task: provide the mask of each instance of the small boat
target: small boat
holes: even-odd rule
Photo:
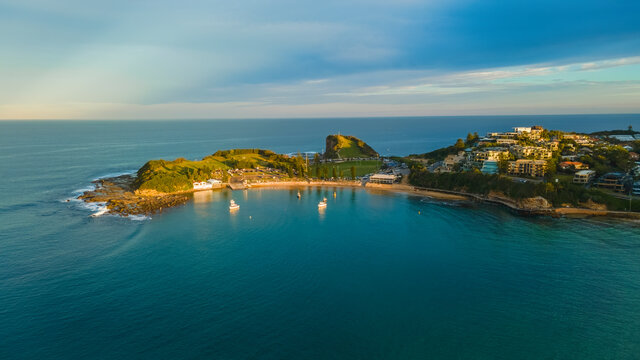
[[[299,190],[297,193],[297,198],[301,199],[299,198],[301,198],[301,194]]]
[[[327,200],[325,197],[323,200],[318,203],[318,208],[326,208],[327,204]]]
[[[237,210],[238,210],[240,206],[236,203],[235,202],[234,200],[230,200],[230,204],[229,209],[230,211]]]

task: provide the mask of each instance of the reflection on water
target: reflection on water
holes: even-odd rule
[[[195,204],[207,203],[212,201],[213,199],[213,190],[205,190],[207,191],[202,191],[194,192],[193,195],[193,199]]]

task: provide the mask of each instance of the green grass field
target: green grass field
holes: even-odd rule
[[[343,172],[344,177],[349,178],[351,177],[351,167],[354,166],[356,167],[356,176],[360,177],[378,171],[382,165],[382,161],[376,160],[365,160],[361,161],[351,161],[340,163],[333,163],[319,164],[320,168],[325,167],[328,169],[328,176],[332,178],[332,169],[336,167],[336,172],[339,176],[341,169]],[[310,175],[313,177],[317,177],[316,174],[317,174],[316,169],[318,165],[311,165],[310,168]]]

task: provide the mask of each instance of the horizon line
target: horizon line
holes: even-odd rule
[[[268,117],[226,118],[218,118],[214,117],[208,118],[203,117],[189,118],[94,118],[89,118],[83,119],[77,118],[73,119],[55,118],[40,118],[18,119],[12,119],[0,118],[0,122],[4,121],[9,122],[32,121],[232,121],[255,120],[315,120],[338,119],[346,120],[353,119],[382,118],[431,118],[454,117],[509,117],[520,116],[524,117],[547,116],[585,116],[608,115],[614,116],[627,115],[640,115],[640,112],[618,113],[605,112],[601,113],[554,113],[532,114],[477,114],[455,115],[382,115],[360,116],[354,116],[306,117]]]

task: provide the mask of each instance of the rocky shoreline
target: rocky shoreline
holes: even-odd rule
[[[133,184],[136,179],[134,175],[124,175],[115,177],[100,179],[93,182],[95,186],[95,190],[87,191],[79,196],[78,198],[86,202],[105,203],[107,209],[106,213],[124,216],[135,215],[150,215],[161,211],[164,209],[185,204],[189,199],[186,193],[173,193],[169,194],[152,191],[140,191],[134,189]]]

